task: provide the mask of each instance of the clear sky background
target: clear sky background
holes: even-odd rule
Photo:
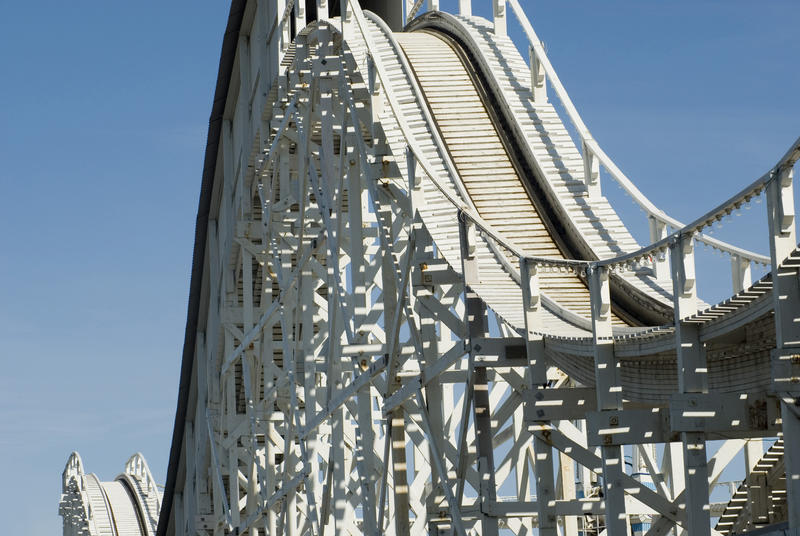
[[[130,454],[141,450],[159,482],[165,480],[175,407],[188,292],[194,227],[206,135],[228,2],[135,2],[63,1],[18,2],[0,1],[0,460],[4,485],[0,487],[0,515],[4,534],[60,535],[57,513],[61,472],[71,450],[79,450],[88,471],[113,480]],[[658,206],[688,222],[765,172],[800,134],[800,48],[795,17],[796,1],[743,2],[565,1],[523,2],[553,63],[593,135],[617,163]],[[762,205],[717,234],[768,254]],[[730,277],[727,263],[721,259],[700,274],[699,291],[709,301],[725,296]],[[643,230],[643,215],[624,208],[631,224]]]

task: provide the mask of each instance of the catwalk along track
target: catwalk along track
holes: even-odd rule
[[[388,6],[381,3],[252,1],[234,1],[224,43],[204,169],[177,416],[158,534],[569,534],[731,534],[781,523],[800,530],[800,452],[788,446],[800,444],[800,258],[795,235],[793,168],[800,155],[800,140],[764,175],[688,225],[677,221],[648,200],[593,139],[574,107],[517,0],[494,0],[492,21],[472,16],[470,1],[460,0],[458,15],[441,12],[435,2]],[[703,230],[765,197],[764,256],[712,238]],[[698,299],[694,254],[697,243],[710,246],[731,259],[731,298],[712,306]],[[638,244],[602,192],[601,179],[618,183],[646,213],[651,243]],[[506,28],[519,23],[530,56],[523,59]],[[723,471],[733,466],[738,482],[722,484]],[[752,283],[751,267],[766,266],[765,275]]]

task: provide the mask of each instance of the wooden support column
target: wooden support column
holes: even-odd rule
[[[790,529],[800,530],[800,451],[797,447],[800,443],[800,384],[796,380],[800,375],[800,275],[796,263],[789,258],[796,247],[796,231],[793,189],[793,168],[784,167],[777,170],[767,186],[767,207],[770,238],[770,249],[776,336],[776,347],[772,355],[772,387],[782,399],[781,408],[783,437],[785,446],[784,457],[786,471],[787,507]]]
[[[367,56],[367,76],[368,86],[371,96],[370,100],[371,122],[370,128],[372,140],[372,152],[376,159],[376,163],[382,171],[382,164],[383,156],[390,152],[386,144],[385,136],[380,121],[380,117],[386,100],[383,93],[376,66],[371,55]]]
[[[589,271],[595,366],[596,387],[598,410],[603,411],[607,410],[618,411],[622,409],[622,391],[618,363],[615,358],[612,330],[609,272],[607,266],[592,266]],[[625,506],[624,486],[622,479],[624,472],[624,460],[622,446],[610,445],[601,446],[603,473],[603,487],[606,509],[606,527],[609,535],[626,535],[627,521]],[[616,417],[611,416],[608,425],[614,427]]]
[[[537,391],[546,389],[548,384],[547,369],[544,352],[544,342],[541,332],[541,305],[537,267],[521,257],[520,262],[520,270],[522,286],[523,307],[526,330],[526,346],[530,386],[536,399]],[[536,499],[539,517],[539,535],[544,536],[557,536],[557,519],[555,509],[555,483],[554,479],[552,447],[538,436],[534,436],[533,444],[534,450],[534,470],[536,485]],[[540,423],[546,427],[549,422]]]
[[[283,59],[283,57],[286,52],[291,41],[289,17],[291,13],[286,16],[287,0],[276,0],[277,4],[277,10],[276,17],[277,15],[278,32],[280,37],[279,46],[279,61]]]
[[[496,486],[491,423],[491,410],[489,400],[489,388],[486,367],[474,367],[473,400],[476,450],[480,480],[479,489],[479,502],[482,536],[498,536],[499,532],[498,519],[490,515],[491,506],[496,500]],[[487,337],[488,331],[485,303],[472,288],[479,280],[476,252],[476,225],[460,212],[459,217],[459,231],[461,247],[462,269],[464,281],[466,326],[471,347],[473,339]],[[476,349],[470,349],[473,355]],[[466,451],[460,456],[467,456]]]
[[[679,237],[670,247],[673,287],[673,297],[679,392],[685,394],[708,392],[708,384],[706,354],[704,344],[700,342],[698,324],[684,322],[684,319],[697,313],[697,307],[693,239],[691,235]],[[690,535],[710,535],[710,507],[707,456],[705,434],[701,432],[681,432],[681,440],[683,448],[685,483],[685,507],[687,514],[687,529]]]
[[[362,173],[362,166],[354,143],[347,143],[354,147],[354,151],[345,155],[345,163],[347,170],[349,223],[350,233],[350,252],[352,292],[351,299],[356,344],[365,344],[369,342],[370,328],[367,324],[368,312],[368,292],[366,240],[372,240],[364,234],[367,196],[366,180],[374,180]],[[377,530],[375,506],[377,472],[373,466],[371,453],[374,447],[374,431],[372,427],[372,409],[371,386],[367,384],[358,390],[357,398],[358,428],[357,432],[358,454],[365,474],[361,474],[362,486],[365,495],[362,501],[365,531],[369,534]],[[354,370],[366,370],[369,364],[365,357],[363,362],[355,364]],[[358,128],[358,124],[351,127]]]
[[[238,527],[241,521],[239,504],[240,494],[238,477],[239,463],[237,441],[229,448],[226,463],[228,482],[228,498],[227,503],[230,509],[230,522],[234,527]],[[236,400],[235,367],[231,367],[226,375],[224,412],[222,416],[223,424],[222,428],[230,435],[236,434],[235,424],[236,420]],[[225,357],[234,352],[234,340],[230,332],[226,329],[225,333],[224,352]]]
[[[400,405],[388,414],[391,446],[392,474],[394,502],[395,533],[399,536],[407,536],[410,532],[410,510],[406,448],[407,440],[405,424],[406,420],[404,407]],[[396,279],[401,275],[395,273],[393,260],[384,254],[382,274],[384,290],[385,325],[390,326],[397,322],[393,315],[401,313],[397,302],[400,291]],[[410,149],[406,150],[406,159],[410,198],[414,198],[415,194],[421,195],[421,186],[416,180],[416,162]],[[388,392],[394,392],[401,386],[401,380],[396,374],[396,363],[393,359],[387,375]],[[391,348],[395,347],[395,341],[387,340],[387,346]],[[390,330],[386,333],[392,337],[400,335]],[[413,206],[410,214],[413,220]],[[414,255],[410,250],[407,255]]]
[[[466,17],[472,16],[472,9],[471,0],[459,0],[459,15]]]
[[[344,33],[344,25],[350,22],[353,15],[353,9],[350,3],[358,0],[340,0],[340,14],[342,25],[342,30]]]
[[[305,263],[302,267],[298,266],[300,273],[297,285],[299,301],[303,305],[297,313],[299,324],[296,361],[303,364],[302,389],[306,423],[311,422],[318,410],[316,380],[316,356],[312,341],[315,330],[314,320],[316,311],[313,298],[314,294],[315,276],[309,263]],[[316,238],[306,235],[306,229],[309,222],[305,222],[305,214],[311,202],[310,193],[312,189],[309,184],[309,148],[312,131],[312,112],[310,104],[302,113],[301,129],[298,133],[298,153],[299,157],[298,176],[300,207],[300,223],[298,260],[306,255],[312,255],[317,246]],[[317,431],[313,431],[304,439],[299,440],[303,462],[308,465],[311,477],[307,477],[305,482],[306,502],[306,512],[313,530],[317,530],[319,517],[314,498],[319,495],[319,480],[317,476],[320,470],[318,455]],[[294,418],[299,421],[299,415]],[[301,384],[299,379],[296,384]]]
[[[414,284],[414,294],[417,298],[414,302],[414,311],[418,324],[423,353],[421,367],[428,367],[434,364],[439,356],[438,339],[436,331],[436,319],[422,301],[427,298],[433,299],[434,285]],[[419,275],[410,279],[421,283],[423,279],[421,265],[434,262],[434,245],[429,234],[417,220],[414,224],[414,252],[409,253],[415,255],[411,270]],[[433,430],[444,430],[445,421],[442,403],[442,386],[440,382],[431,382],[425,386],[425,396],[428,415]],[[435,514],[440,510],[437,494],[432,492],[428,497],[427,506],[427,512]],[[432,465],[432,481],[436,483],[446,479],[447,475],[437,475],[437,467]],[[435,455],[431,447],[429,455],[433,460]],[[421,197],[423,188],[418,188]]]

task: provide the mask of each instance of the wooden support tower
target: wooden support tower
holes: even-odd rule
[[[366,2],[234,0],[226,35],[204,169],[178,409],[158,535],[468,535],[731,534],[782,523],[800,531],[800,331],[800,264],[795,232],[792,168],[800,156],[800,139],[768,173],[688,225],[671,218],[643,195],[592,138],[561,83],[518,0],[490,0],[493,21],[474,17],[470,0],[459,0],[457,14],[442,13],[438,1]],[[763,256],[721,241],[702,232],[761,196],[767,197],[768,218]],[[694,250],[703,243],[731,257],[732,298],[711,307],[700,299]],[[646,213],[651,244],[638,244],[602,193],[600,179],[616,181]],[[524,58],[508,36],[516,23],[527,40]],[[741,480],[720,490],[722,473],[733,463]],[[767,267],[766,275],[751,283],[759,266]]]

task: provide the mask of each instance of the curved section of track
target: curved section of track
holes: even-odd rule
[[[597,342],[593,337],[588,294],[580,269],[641,259],[662,244],[640,249],[604,198],[586,194],[579,151],[551,104],[532,101],[527,67],[508,38],[495,36],[489,24],[480,19],[424,15],[410,33],[394,33],[355,3],[349,20],[318,21],[297,33],[295,54],[286,53],[262,115],[235,96],[220,99],[226,109],[236,110],[230,131],[254,133],[255,139],[235,135],[208,150],[222,159],[210,171],[213,223],[199,241],[207,255],[190,309],[203,326],[202,339],[187,339],[181,394],[161,533],[177,533],[202,519],[206,530],[318,533],[326,525],[338,533],[362,534],[395,523],[400,534],[447,529],[458,523],[503,523],[519,534],[533,533],[530,485],[520,481],[514,501],[495,497],[508,482],[535,469],[538,445],[528,437],[531,422],[566,422],[565,433],[581,437],[559,445],[581,456],[576,462],[594,472],[603,462],[589,450],[589,410],[581,406],[562,418],[532,419],[526,342],[535,342],[554,366],[541,381],[564,389],[595,386]],[[643,266],[615,274],[613,346],[625,406],[668,416],[679,388],[671,292]],[[775,347],[772,283],[768,276],[731,299],[680,321],[694,324],[707,357],[708,389],[714,393],[744,393],[770,405],[770,350]],[[540,332],[527,340],[518,259],[541,263],[542,301]],[[633,491],[666,522],[684,523],[678,503],[629,478]],[[459,216],[476,224],[475,250],[478,278],[464,278]],[[82,504],[78,459],[69,466],[70,503]],[[574,495],[563,498],[578,515],[601,515],[599,504],[584,505]],[[242,64],[239,95],[255,94],[247,85],[259,77]],[[440,495],[459,486],[470,493],[457,499]],[[751,426],[759,433],[775,432],[774,421]],[[495,509],[501,521],[486,520],[482,504]],[[653,427],[671,442],[671,422]],[[142,481],[128,487],[141,494],[154,487]],[[569,428],[571,420],[585,420],[584,434]],[[200,509],[170,507],[178,497]],[[724,466],[733,446],[714,459]],[[196,475],[209,475],[209,486],[199,486]],[[195,435],[183,433],[187,423],[196,424]],[[256,47],[237,51],[259,55]],[[484,304],[497,315],[484,315]]]
[[[409,24],[409,29],[434,31],[455,41],[486,94],[495,118],[511,149],[524,187],[535,201],[547,210],[550,232],[558,235],[569,258],[608,259],[640,249],[638,245],[606,198],[601,195],[590,195],[583,181],[584,171],[582,157],[554,106],[548,101],[536,101],[529,86],[530,70],[513,43],[507,36],[495,36],[491,23],[478,17],[461,17],[439,12],[424,15]],[[671,288],[654,279],[649,267],[643,267],[614,276],[612,283],[617,289],[615,301],[617,310],[627,309],[628,320],[638,324],[650,325],[671,322]]]
[[[126,470],[113,481],[103,483],[94,473],[88,474],[84,473],[82,461],[75,451],[70,457],[63,473],[61,501],[59,507],[59,513],[63,517],[64,534],[86,536],[152,536],[156,533],[160,496],[144,460],[140,454],[134,455],[126,465]]]
[[[468,196],[481,216],[499,232],[521,247],[529,255],[543,257],[564,258],[565,245],[557,243],[559,234],[551,232],[552,223],[545,220],[541,209],[528,194],[498,130],[473,79],[454,46],[438,35],[423,31],[411,33],[399,33],[396,37],[410,63],[447,150],[451,157]],[[540,275],[541,290],[570,310],[587,318],[591,316],[589,292],[584,282],[575,273],[547,272]],[[615,316],[615,324],[625,324],[619,317]]]
[[[535,203],[522,195],[523,186],[508,173],[498,177],[510,183],[496,189],[493,202],[487,196],[484,177],[488,168],[477,166],[474,183],[469,177],[470,155],[455,135],[447,145],[448,131],[457,132],[461,120],[461,133],[475,127],[487,156],[504,158],[495,122],[486,122],[488,113],[473,80],[469,81],[460,58],[449,43],[427,32],[393,35],[371,16],[370,24],[371,54],[378,55],[395,87],[385,89],[398,104],[396,111],[387,107],[380,116],[392,153],[402,155],[409,144],[416,145],[428,159],[428,169],[437,175],[438,186],[424,180],[425,206],[419,209],[426,226],[443,257],[460,273],[457,208],[439,189],[445,181],[451,198],[461,198],[465,205],[473,204],[486,215],[503,214],[505,199],[521,204],[528,215],[520,238],[530,237],[529,248],[538,246],[551,252],[558,245],[537,219]],[[771,287],[768,276],[720,305],[704,308],[688,321],[700,324],[701,337],[708,346],[709,388],[720,392],[765,391],[769,384],[769,351],[774,345],[774,327],[770,321]],[[615,353],[619,358],[626,400],[663,403],[678,389],[674,333],[671,327],[633,328],[617,327]],[[545,311],[544,333],[546,354],[555,365],[584,385],[594,386],[595,376],[590,323],[579,311],[552,306]],[[487,237],[480,237],[477,255],[481,282],[474,289],[509,326],[521,333],[524,325],[518,276],[509,269],[513,261],[503,256]],[[606,218],[572,222],[583,233],[587,233],[598,257],[612,255],[616,244],[625,243],[632,249],[636,244],[623,229],[604,197],[591,201],[592,210]],[[653,311],[660,310],[670,296],[661,283],[644,272],[623,272],[624,287],[640,289],[636,301],[650,304]],[[529,122],[540,131],[540,137],[560,140],[561,147],[541,143],[552,161],[557,148],[567,151],[566,130],[556,117],[548,122]],[[455,88],[473,93],[457,105],[474,116],[447,116],[447,101],[439,89],[446,87],[448,74],[457,76]],[[585,195],[572,195],[567,174],[558,174],[559,180],[545,174],[551,183],[560,180],[562,185],[551,186],[563,207],[589,203]],[[584,293],[585,288],[575,275],[558,273],[551,278],[549,292],[563,292],[562,299],[569,300],[569,292]],[[483,38],[501,41],[473,18],[458,22]],[[361,72],[366,72],[367,43],[347,42],[359,50]],[[426,59],[432,58],[429,68],[442,70],[443,76],[420,77]],[[500,58],[518,54],[509,41],[498,54]],[[619,238],[602,246],[603,238],[613,232]],[[397,53],[401,47],[412,61],[403,61]],[[517,76],[519,67],[504,71],[507,77]],[[440,69],[443,55],[453,71]],[[604,231],[600,221],[611,221],[611,230]],[[518,91],[521,103],[527,98],[523,90]],[[459,164],[466,171],[464,179],[459,172]],[[512,170],[501,163],[497,169]],[[526,137],[526,144],[539,147]],[[564,306],[558,298],[553,301],[558,306]],[[429,54],[430,47],[436,47],[435,54]],[[545,114],[540,104],[537,114]],[[585,229],[592,225],[594,234]]]

